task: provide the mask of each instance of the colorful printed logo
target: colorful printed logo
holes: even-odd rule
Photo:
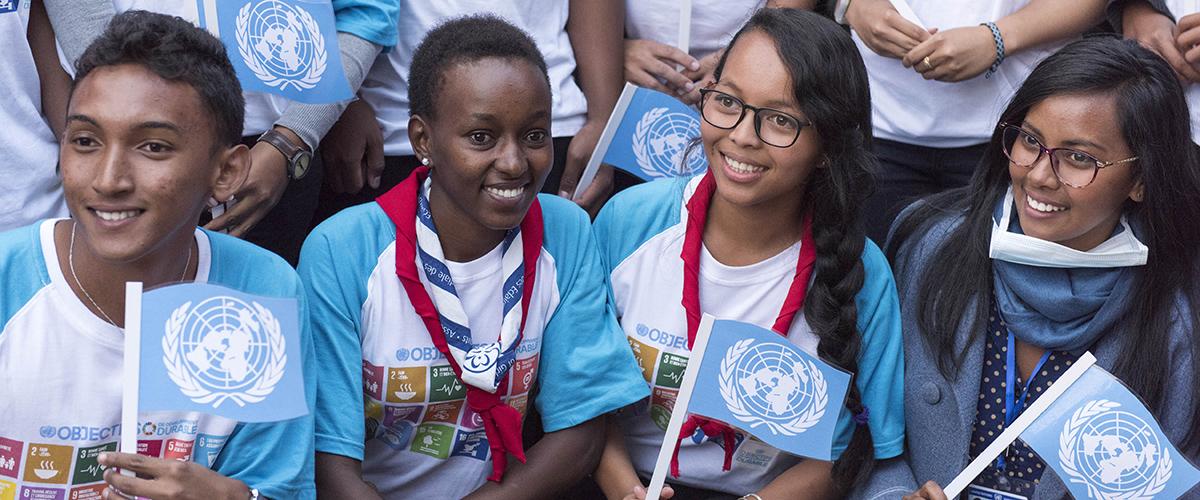
[[[669,423],[670,417],[679,391],[670,389],[655,387],[652,392],[650,411],[651,418],[659,428],[665,431]]]
[[[627,337],[635,358],[639,366],[642,370],[644,378],[648,383],[652,380],[656,361],[657,361],[659,350],[636,340],[631,337]]]
[[[526,393],[530,391],[536,378],[536,372],[539,356],[536,355],[529,358],[516,360],[513,369],[513,386],[515,394]]]
[[[465,403],[464,399],[448,402],[429,405],[425,414],[424,422],[429,423],[443,423],[454,424],[457,420],[460,413]]]
[[[16,500],[17,487],[16,483],[8,481],[0,480],[0,500]]]
[[[437,424],[422,424],[417,429],[410,448],[412,452],[418,453],[441,459],[448,458],[455,431],[452,426]]]
[[[20,498],[23,500],[65,500],[65,490],[52,488],[26,486],[22,487]]]
[[[138,440],[137,445],[137,454],[156,458],[160,458],[163,445],[163,440]]]
[[[384,399],[390,403],[415,403],[426,402],[426,367],[388,368],[387,392]]]
[[[0,476],[6,476],[16,479],[20,468],[23,443],[19,441],[4,438],[0,438]],[[0,486],[0,499],[3,499],[2,493],[4,490]]]
[[[229,436],[221,436],[206,434],[198,434],[194,445],[192,461],[205,466],[211,468],[218,456]]]
[[[103,484],[98,484],[74,488],[71,490],[69,498],[71,500],[99,500],[103,498],[103,492],[107,485],[102,483]]]
[[[446,401],[466,398],[466,387],[459,381],[451,366],[447,365],[431,367],[430,401]]]
[[[189,460],[192,455],[192,450],[194,442],[190,440],[170,439],[166,441],[165,451],[162,458],[174,460],[185,461]]]
[[[98,463],[98,457],[101,452],[110,451],[108,452],[117,451],[117,443],[114,442],[92,447],[82,448],[77,451],[72,483],[77,485],[102,481],[105,467]]]
[[[681,385],[683,376],[689,358],[668,353],[663,353],[659,365],[658,374],[655,380],[655,384],[659,386],[674,388],[678,389]]]
[[[67,484],[69,471],[74,453],[73,447],[46,444],[30,443],[28,452],[26,456],[26,468],[23,481],[37,483],[60,484]]]
[[[486,460],[489,450],[488,442],[484,431],[465,432],[460,430],[457,434],[457,438],[452,455],[457,456],[470,457],[481,461]]]
[[[376,366],[363,359],[362,363],[363,391],[371,398],[377,400],[383,400],[383,377],[384,371],[383,367]]]

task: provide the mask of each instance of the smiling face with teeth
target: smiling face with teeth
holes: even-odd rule
[[[408,133],[418,158],[429,158],[433,178],[430,207],[447,258],[458,261],[472,260],[498,245],[506,231],[520,224],[546,178],[553,160],[553,143],[550,134],[551,94],[544,72],[525,60],[489,57],[455,64],[445,69],[433,102],[433,116],[411,116]]]
[[[1136,162],[1114,165],[1098,170],[1094,182],[1082,188],[1071,187],[1059,181],[1052,169],[1049,157],[1044,155],[1031,167],[1023,167],[1010,162],[1009,167],[1017,216],[1024,234],[1086,252],[1108,239],[1116,228],[1127,200],[1141,201],[1143,186],[1135,174]],[[1104,162],[1133,156],[1119,125],[1115,95],[1108,93],[1053,95],[1031,107],[1021,126],[1049,148],[1065,147],[1088,153]]]
[[[71,97],[60,155],[61,174],[68,207],[77,224],[78,241],[75,259],[91,267],[102,262],[120,266],[132,264],[143,269],[153,261],[173,270],[176,278],[203,206],[210,195],[225,200],[242,181],[250,164],[246,146],[226,147],[216,136],[217,129],[198,92],[187,83],[167,81],[142,65],[131,64],[98,67],[77,83]],[[59,224],[58,234],[67,235],[71,224]]]
[[[708,161],[717,184],[714,204],[725,203],[733,206],[775,211],[788,214],[798,213],[806,186],[823,153],[815,127],[805,127],[791,146],[784,148],[768,145],[759,138],[755,130],[753,113],[747,110],[740,123],[732,129],[717,128],[706,121],[701,120],[701,135]],[[730,49],[718,81],[713,88],[734,96],[753,106],[770,108],[785,112],[805,122],[809,119],[798,105],[792,91],[793,85],[788,68],[779,55],[776,42],[762,31],[749,31],[740,36]]]

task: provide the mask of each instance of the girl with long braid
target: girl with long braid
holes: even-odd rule
[[[650,400],[610,417],[608,442],[595,477],[608,498],[644,497],[643,483],[650,477],[701,313],[767,326],[825,361],[856,374],[835,431],[833,463],[791,456],[720,423],[701,421],[695,435],[681,440],[671,493],[682,498],[824,498],[845,496],[870,470],[874,460],[899,456],[903,447],[902,354],[898,305],[891,272],[880,250],[865,238],[856,213],[870,186],[870,101],[864,65],[850,37],[835,24],[815,14],[789,9],[765,9],[754,15],[733,40],[702,94],[701,142],[711,169],[699,177],[655,181],[620,193],[602,211],[594,227],[608,266],[618,317],[652,391]]]

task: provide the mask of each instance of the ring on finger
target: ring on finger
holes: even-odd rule
[[[922,62],[925,66],[927,70],[932,70],[934,67],[930,60],[929,56],[925,56],[922,61]]]

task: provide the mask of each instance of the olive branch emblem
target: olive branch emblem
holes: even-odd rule
[[[1101,491],[1084,473],[1080,471],[1075,459],[1075,453],[1084,427],[1096,417],[1120,407],[1120,403],[1107,400],[1092,400],[1076,410],[1064,425],[1063,429],[1059,436],[1059,458],[1061,466],[1071,482],[1085,484],[1089,497],[1105,500],[1127,500],[1150,499],[1163,490],[1172,474],[1172,463],[1168,446],[1161,447],[1161,454],[1155,474],[1147,484],[1135,491],[1112,493]]]
[[[802,359],[803,366],[813,385],[813,401],[794,419],[785,423],[781,423],[763,418],[747,409],[738,395],[735,381],[736,367],[755,341],[751,339],[743,339],[729,348],[720,365],[719,389],[728,409],[738,420],[750,424],[751,429],[763,424],[774,434],[793,436],[801,433],[817,424],[825,414],[828,401],[827,384],[823,374],[811,360]]]
[[[250,71],[268,86],[277,87],[282,91],[291,86],[299,91],[314,88],[319,82],[327,66],[327,53],[325,47],[325,41],[321,33],[319,24],[311,14],[299,6],[289,6],[295,10],[298,19],[309,34],[313,44],[313,56],[306,73],[299,79],[281,77],[274,74],[264,65],[250,49],[248,26],[251,13],[252,3],[247,3],[240,10],[235,23],[239,54]],[[253,5],[255,7],[274,0],[263,0]]]
[[[169,378],[177,385],[182,393],[197,404],[210,404],[215,409],[227,400],[236,403],[239,407],[263,401],[273,390],[284,374],[287,360],[285,338],[282,334],[279,322],[268,308],[256,302],[251,303],[261,328],[268,338],[269,354],[268,361],[263,371],[251,387],[244,391],[226,391],[210,390],[188,370],[182,351],[180,339],[186,318],[191,310],[190,300],[174,310],[165,323],[165,333],[162,338],[163,361]]]

